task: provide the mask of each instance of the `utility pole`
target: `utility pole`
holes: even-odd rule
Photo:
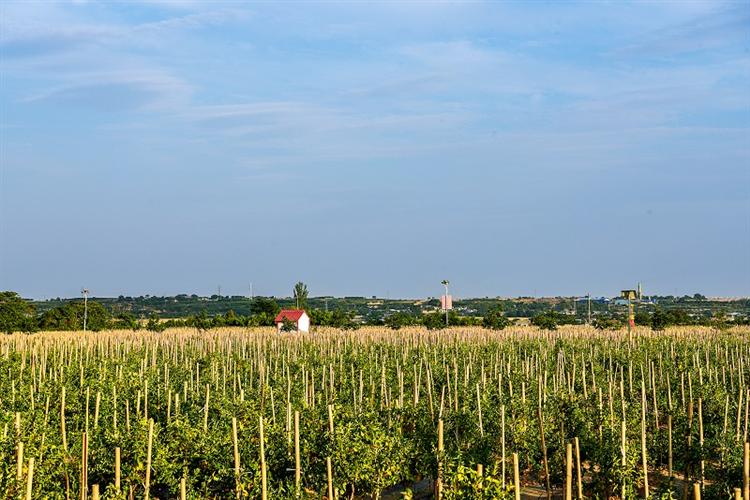
[[[587,315],[588,321],[587,319],[588,324],[591,324],[591,297],[589,292],[587,295]]]
[[[87,300],[89,292],[89,290],[85,288],[81,290],[81,292],[84,298],[84,308],[83,327],[83,331],[86,332],[87,328]]]
[[[448,280],[444,280],[441,283],[444,285],[445,289],[444,307],[445,309],[445,323],[447,327],[449,324],[449,310],[448,306],[449,294],[448,288],[449,282]]]

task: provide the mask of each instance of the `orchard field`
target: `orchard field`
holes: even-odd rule
[[[644,330],[608,332],[579,326],[550,331],[516,327],[500,331],[468,328],[429,332],[421,328],[390,329],[369,327],[354,332],[321,329],[312,334],[277,333],[271,329],[219,329],[200,333],[193,329],[173,329],[160,333],[119,331],[18,334],[0,337],[0,496],[4,498],[381,498],[518,498],[533,491],[565,498],[748,498],[748,411],[750,407],[750,329],[723,331],[694,327],[656,332]]]

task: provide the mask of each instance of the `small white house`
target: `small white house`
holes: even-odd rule
[[[285,320],[294,323],[296,326],[297,332],[309,332],[310,324],[310,318],[304,310],[281,310],[279,314],[276,316],[275,321],[277,327],[277,331],[281,332]]]

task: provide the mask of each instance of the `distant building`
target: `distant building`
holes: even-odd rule
[[[284,322],[286,321],[294,323],[298,332],[309,332],[310,324],[310,318],[304,310],[281,310],[279,314],[276,316],[275,321],[277,327],[277,331],[281,332]]]

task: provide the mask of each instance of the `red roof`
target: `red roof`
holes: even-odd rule
[[[281,310],[279,314],[276,316],[275,321],[276,323],[283,322],[285,319],[290,321],[297,322],[302,316],[306,312],[303,310]]]

